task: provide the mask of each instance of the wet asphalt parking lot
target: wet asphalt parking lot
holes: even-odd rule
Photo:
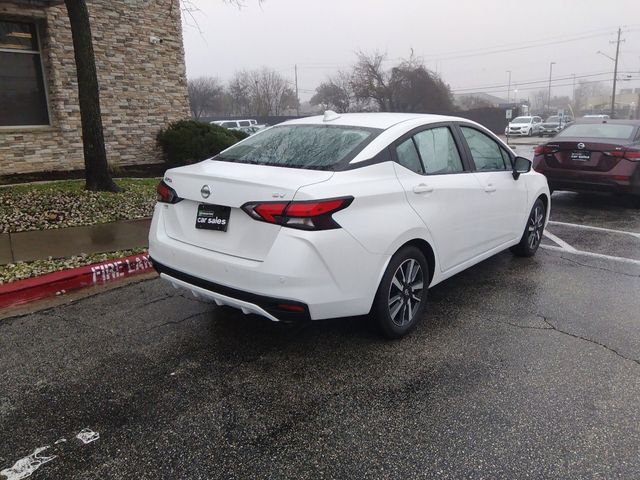
[[[552,220],[543,247],[533,259],[521,259],[504,252],[431,289],[428,312],[410,337],[392,342],[380,339],[361,317],[287,328],[237,311],[203,303],[154,279],[135,283],[65,305],[0,321],[0,470],[30,464],[34,479],[259,478],[557,478],[640,479],[640,212],[613,198],[556,192],[552,198]],[[95,433],[86,444],[75,436],[85,428]]]

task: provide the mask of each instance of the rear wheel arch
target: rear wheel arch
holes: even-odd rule
[[[408,246],[414,246],[420,250],[426,258],[429,268],[429,272],[428,285],[430,285],[433,278],[436,266],[436,262],[435,255],[434,251],[430,244],[425,240],[420,238],[416,238],[406,242],[397,249],[396,252],[399,251]]]

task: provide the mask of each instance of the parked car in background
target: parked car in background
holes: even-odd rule
[[[248,134],[248,135],[252,135],[266,128],[264,125],[251,125],[253,126],[245,127],[241,127],[240,130]]]
[[[588,191],[602,191],[629,194],[640,197],[640,120],[581,120],[564,129],[548,142],[537,147],[534,152],[533,168],[546,176],[551,190]]]
[[[276,321],[302,321],[371,314],[384,334],[395,339],[411,331],[425,311],[427,288],[509,247],[518,256],[533,256],[538,248],[549,211],[549,191],[545,178],[531,170],[531,161],[515,155],[508,146],[480,124],[460,118],[435,115],[383,113],[339,114],[328,112],[324,115],[285,122],[241,141],[212,158],[196,164],[168,170],[158,188],[158,198],[149,235],[150,254],[161,278],[202,298]]]
[[[569,124],[573,122],[573,118],[569,116],[551,115],[541,124],[539,134],[541,136],[553,136],[565,128]]]
[[[505,135],[512,136],[531,136],[539,134],[542,123],[542,118],[538,116],[519,116],[512,120],[505,129]]]
[[[221,126],[225,128],[234,129],[239,129],[243,128],[257,125],[257,121],[253,119],[242,119],[240,120],[227,120],[211,121],[210,124],[215,124]]]

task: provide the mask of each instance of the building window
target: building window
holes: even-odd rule
[[[49,118],[40,51],[36,25],[32,23],[4,20],[0,19],[0,127],[11,126],[26,126],[49,125]]]

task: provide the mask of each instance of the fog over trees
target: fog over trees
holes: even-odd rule
[[[236,72],[232,78],[225,85],[217,77],[199,77],[188,82],[190,104],[194,118],[198,119],[202,117],[219,115],[228,116],[240,115],[263,116],[290,114],[295,112],[298,102],[294,89],[290,82],[275,70],[264,67],[256,70],[244,70]]]
[[[370,53],[358,52],[356,62],[350,71],[342,71],[319,85],[314,96],[310,99],[311,104],[333,109],[339,112],[360,111],[382,111],[434,113],[447,113],[454,110],[450,88],[437,74],[427,69],[422,61],[412,55],[408,60],[403,60],[390,68],[385,68],[387,56],[378,52]]]

